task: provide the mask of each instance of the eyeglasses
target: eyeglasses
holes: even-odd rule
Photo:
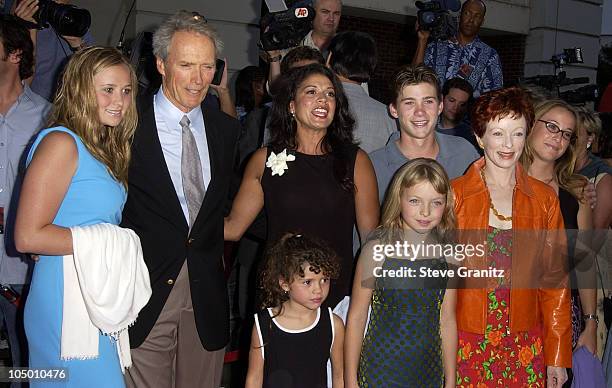
[[[572,131],[566,130],[561,130],[558,125],[553,122],[552,122],[539,119],[536,121],[539,121],[544,123],[546,128],[551,134],[555,134],[561,132],[561,135],[564,140],[569,141],[573,140],[574,138],[574,134]]]

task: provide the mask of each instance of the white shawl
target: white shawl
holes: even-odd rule
[[[61,360],[97,358],[99,354],[98,347],[99,331],[115,338],[122,371],[131,365],[131,361],[128,328],[136,320],[138,313],[147,303],[151,295],[150,279],[148,270],[144,261],[139,237],[131,230],[108,224],[98,224],[82,227],[71,227],[74,254],[63,256],[64,293],[61,344]]]

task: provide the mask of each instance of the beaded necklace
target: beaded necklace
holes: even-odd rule
[[[512,216],[505,216],[500,213],[494,206],[494,205],[491,199],[490,204],[490,208],[497,219],[501,221],[512,221]],[[488,187],[486,181],[484,172],[484,168],[480,170],[480,173],[485,186],[488,190]]]

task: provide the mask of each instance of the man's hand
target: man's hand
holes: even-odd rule
[[[417,20],[415,24],[415,30],[417,34],[418,38],[419,41],[423,41],[426,43],[428,40],[430,36],[430,31],[424,30],[425,29],[420,29],[420,26],[418,20]]]
[[[282,55],[281,50],[272,50],[266,52],[267,56],[267,60],[265,60],[269,63],[280,62],[277,60],[275,60],[271,62],[271,60],[277,58]]]
[[[418,65],[423,63],[425,55],[426,49],[430,35],[430,31],[421,30],[417,19],[415,26],[415,30],[417,34],[418,39],[417,46],[412,62],[413,65]]]
[[[37,12],[39,8],[38,4],[38,0],[22,0],[15,9],[14,15],[28,22],[36,24],[37,23],[33,17],[33,15]]]
[[[82,48],[83,43],[84,43],[81,37],[76,37],[72,36],[62,35],[62,38],[65,39],[73,50],[77,51],[81,48]]]
[[[566,382],[568,377],[566,369],[562,367],[547,366],[547,388],[561,388],[564,383]]]
[[[219,85],[210,84],[210,87],[218,93],[228,91],[229,93],[228,83],[227,68],[228,70],[227,62],[226,58],[224,58],[225,64],[221,79]]]
[[[210,84],[210,88],[216,91],[220,104],[220,109],[225,113],[235,118],[238,118],[234,103],[231,96],[228,86],[228,79],[227,72],[228,66],[227,59],[224,57],[225,65],[219,85]]]

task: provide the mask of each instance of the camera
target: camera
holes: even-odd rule
[[[459,0],[432,0],[425,2],[416,0],[415,4],[418,9],[417,18],[419,24],[419,28],[426,31],[430,31],[432,38],[438,40],[447,38],[456,34],[457,26],[457,22],[456,18],[450,14],[450,11],[455,12],[459,11],[461,7]]]
[[[571,104],[583,104],[588,101],[595,101],[599,94],[597,86],[593,84],[585,85],[575,89],[561,92],[559,89],[565,86],[583,84],[589,83],[589,77],[568,78],[563,68],[564,64],[583,63],[582,49],[575,46],[574,48],[564,49],[562,53],[556,54],[552,56],[550,61],[553,62],[555,75],[539,75],[520,79],[519,84],[536,85],[555,92],[558,97]]]
[[[261,18],[260,25],[261,29],[260,42],[260,46],[266,51],[285,49],[298,46],[302,40],[308,33],[312,27],[311,23],[315,16],[315,11],[310,5],[303,6],[294,6],[286,10],[277,12],[271,12]]]
[[[61,35],[81,37],[88,31],[91,23],[91,16],[88,10],[77,7],[73,5],[63,4],[59,4],[51,0],[39,0],[39,10],[32,16],[37,23],[34,27],[40,29],[46,28],[50,25]]]
[[[559,93],[559,97],[564,100],[571,104],[582,104],[588,101],[595,101],[599,96],[599,92],[597,86],[593,84],[589,84],[575,89],[562,92]]]

